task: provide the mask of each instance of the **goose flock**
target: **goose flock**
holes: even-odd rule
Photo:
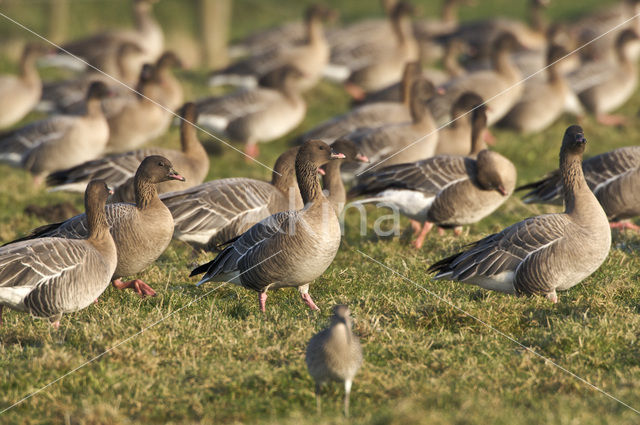
[[[267,291],[294,286],[309,309],[320,310],[310,294],[310,285],[329,268],[341,247],[342,221],[347,200],[361,208],[389,208],[408,218],[415,235],[414,247],[419,250],[433,227],[454,229],[456,235],[494,213],[517,191],[525,190],[524,203],[564,203],[564,212],[530,217],[516,223],[503,223],[504,230],[485,236],[423,269],[437,280],[458,281],[517,296],[539,295],[557,304],[559,291],[568,290],[594,273],[607,258],[611,245],[611,228],[640,230],[631,220],[640,213],[640,146],[626,146],[584,159],[588,139],[581,125],[571,125],[555,137],[560,167],[535,182],[519,185],[515,163],[493,146],[492,126],[510,129],[510,137],[543,131],[568,112],[579,122],[590,120],[599,125],[631,125],[627,116],[611,115],[637,92],[640,19],[634,19],[639,1],[625,0],[614,7],[567,22],[550,22],[544,17],[548,1],[530,0],[529,22],[503,18],[459,22],[458,9],[474,6],[463,0],[444,0],[441,19],[421,19],[415,6],[404,0],[383,0],[385,17],[338,25],[337,12],[322,5],[309,5],[302,20],[252,34],[228,47],[234,63],[211,72],[206,79],[211,86],[226,86],[224,94],[201,93],[185,100],[179,54],[165,50],[163,31],[153,14],[154,0],[132,0],[135,27],[98,33],[54,47],[30,42],[25,45],[17,75],[0,75],[0,161],[27,171],[36,190],[84,193],[86,213],[44,225],[0,247],[0,325],[4,306],[48,320],[58,328],[62,315],[89,307],[110,286],[133,290],[142,297],[157,295],[154,289],[136,276],[158,259],[174,239],[206,252],[211,261],[183,272],[183,277],[200,276],[197,286],[209,282],[229,282],[257,293],[259,310],[266,312]],[[319,410],[321,386],[329,379],[345,383],[344,413],[348,415],[351,386],[364,358],[347,305],[336,305],[328,328],[311,338],[305,354],[309,372],[315,382]],[[271,182],[241,176],[205,180],[216,173],[215,163],[196,134],[202,128],[229,142],[241,144],[249,163],[261,155],[257,145],[285,137],[291,144],[274,162]],[[353,103],[349,111],[298,131],[307,116],[310,95],[323,78],[346,93]],[[180,150],[154,144],[177,121],[180,127]],[[39,66],[65,67],[73,78],[42,82]],[[33,121],[31,111],[50,115]]]

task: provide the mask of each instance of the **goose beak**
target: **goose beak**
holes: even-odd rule
[[[581,144],[582,145],[586,144],[587,140],[584,136],[583,134],[577,134],[575,139],[577,143]]]
[[[333,151],[332,150],[330,157],[330,159],[344,159],[345,157],[345,155],[341,153],[337,153]]]
[[[439,95],[445,95],[446,93],[446,89],[442,87],[438,87],[437,89],[436,87],[436,93]]]
[[[506,196],[508,195],[508,193],[505,188],[501,185],[500,184],[497,188],[498,191],[501,195]]]
[[[186,179],[175,171],[175,170],[172,169],[168,175],[169,179],[176,180],[184,182]]]
[[[114,195],[115,192],[114,192],[113,188],[109,187],[107,187],[108,193],[110,195]]]
[[[365,163],[369,163],[370,161],[367,156],[359,153],[356,155],[356,159],[361,162]]]
[[[326,174],[325,170],[322,168],[318,168],[318,171],[317,169],[318,174],[322,175],[323,176],[327,175]]]

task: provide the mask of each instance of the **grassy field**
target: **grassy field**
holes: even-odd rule
[[[359,236],[357,214],[347,215],[345,236],[335,262],[310,288],[322,312],[310,313],[292,289],[270,293],[266,315],[259,312],[255,293],[237,287],[208,284],[198,288],[188,276],[191,267],[212,257],[176,241],[141,277],[159,291],[157,298],[141,300],[132,293],[107,289],[97,305],[64,317],[57,332],[47,322],[6,310],[0,332],[0,411],[76,368],[82,367],[0,416],[1,424],[242,423],[281,424],[347,423],[362,424],[638,424],[638,414],[560,369],[565,368],[635,409],[640,409],[640,259],[640,234],[614,232],[611,255],[596,273],[568,292],[559,293],[559,304],[553,305],[541,298],[514,298],[447,281],[433,282],[425,272],[428,265],[463,245],[531,215],[560,209],[525,205],[514,196],[493,215],[466,230],[461,236],[431,234],[419,252],[410,245],[408,231],[398,238],[378,239],[370,232],[374,219],[388,212],[369,210],[369,235]],[[316,416],[312,382],[304,363],[304,349],[311,335],[326,325],[333,304],[350,304],[366,359],[352,391],[352,418],[348,421],[341,417],[342,390],[337,384],[327,389],[322,416]],[[44,223],[22,213],[26,205],[70,201],[82,208],[81,195],[52,193],[33,188],[29,174],[0,165],[0,242],[8,241]],[[517,164],[520,185],[555,168],[563,130],[574,121],[568,115],[542,134],[525,137],[496,129],[496,149]],[[299,16],[304,4],[295,2],[235,1],[233,36]],[[590,155],[637,143],[640,129],[635,120],[640,106],[640,96],[636,96],[620,111],[631,118],[625,128],[604,128],[588,118],[582,123],[588,140],[587,151]],[[72,0],[71,35],[80,35],[99,26],[127,24],[114,8],[125,1]],[[324,82],[306,95],[310,112],[296,134],[348,108],[348,100],[340,87]],[[211,140],[212,162],[209,178],[240,176],[269,179],[269,169],[246,164],[239,154]],[[32,26],[34,30],[46,32],[46,2],[27,0],[2,3],[0,10]],[[183,28],[194,34],[195,9],[176,0],[163,0],[158,6],[158,16],[166,29]],[[483,6],[464,11],[463,18],[503,14],[522,17],[524,6],[505,0],[481,1]],[[189,98],[206,95],[205,70],[197,69],[181,73]],[[553,3],[549,14],[567,19],[585,12],[599,1]],[[360,0],[346,4],[342,17],[348,20],[377,13],[366,8],[370,2]],[[261,160],[270,165],[290,140],[286,138],[262,147]],[[0,17],[0,34],[16,38],[26,36]],[[178,146],[176,128],[157,142],[165,146]],[[14,70],[16,65],[6,58],[0,61],[0,71]],[[548,359],[542,359],[506,337],[511,337]],[[433,2],[423,2],[423,14],[434,12]],[[393,269],[397,274],[368,259],[363,253]],[[82,364],[109,351],[86,366]]]

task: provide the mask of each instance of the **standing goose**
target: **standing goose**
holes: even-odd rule
[[[209,157],[197,137],[196,130],[193,124],[197,117],[195,104],[189,102],[183,106],[180,114],[182,118],[180,139],[181,145],[181,151],[153,147],[109,156],[82,164],[75,167],[50,174],[47,178],[47,185],[53,186],[52,190],[83,191],[88,181],[99,178],[105,180],[111,187],[115,188],[115,194],[110,198],[110,202],[135,202],[134,176],[141,162],[147,157],[153,155],[161,155],[170,160],[173,165],[183,173],[186,183],[173,180],[162,182],[157,185],[158,193],[172,192],[200,184],[205,178],[209,169]]]
[[[96,158],[103,153],[109,137],[109,129],[101,107],[101,100],[110,93],[108,89],[102,82],[95,82],[89,88],[87,95],[87,110],[85,115],[78,116],[70,115],[60,115],[34,122],[7,134],[0,138],[0,160],[24,168],[34,174],[34,183],[39,184],[48,173],[71,167]]]
[[[199,124],[215,132],[224,134],[235,141],[245,142],[245,152],[252,157],[256,157],[259,152],[257,142],[268,142],[286,134],[299,125],[305,117],[307,109],[306,103],[299,92],[301,82],[303,75],[297,68],[288,65],[270,72],[261,79],[262,88],[248,89],[243,89],[225,96],[205,99],[198,102],[199,118]]]
[[[323,22],[332,18],[335,13],[324,6],[312,5],[307,10],[305,20],[307,34],[305,38],[300,44],[294,45],[287,44],[233,64],[224,69],[214,72],[209,81],[209,85],[216,86],[226,84],[241,85],[247,87],[254,87],[260,77],[273,70],[287,65],[297,68],[303,75],[300,86],[303,90],[313,87],[321,77],[323,71],[329,60],[329,46],[324,34]]]
[[[344,405],[344,416],[349,417],[349,400],[352,383],[355,376],[362,365],[363,359],[362,349],[358,337],[353,334],[353,321],[351,317],[349,308],[345,305],[336,305],[333,309],[330,326],[312,337],[307,346],[305,360],[310,374],[315,382],[315,389],[317,408],[319,414],[321,403],[320,399],[322,386],[326,381],[332,380],[344,383],[345,390]]]
[[[349,193],[349,197],[371,194],[373,196],[357,202],[362,203],[376,202],[388,206],[392,206],[417,223],[412,222],[412,226],[418,235],[413,244],[417,249],[421,248],[427,234],[435,224],[441,227],[454,227],[456,234],[460,233],[462,225],[475,223],[490,214],[506,201],[514,189],[516,180],[516,169],[510,161],[498,153],[486,150],[482,137],[482,131],[476,130],[473,137],[473,146],[470,156],[439,155],[422,161],[397,165],[373,171],[362,176],[355,187]],[[477,109],[473,114],[483,114],[482,109]],[[419,223],[424,223],[420,231]]]
[[[640,231],[640,227],[629,222],[619,221],[635,217],[640,215],[640,197],[637,188],[640,183],[640,146],[631,146],[618,149],[598,155],[583,161],[582,168],[587,184],[600,203],[611,223],[610,228],[629,228]],[[541,180],[517,188],[516,190],[532,189],[522,199],[527,203],[560,203],[564,196],[562,176],[560,170],[555,170]]]
[[[184,92],[181,84],[173,74],[172,69],[180,69],[183,67],[182,62],[174,52],[168,51],[161,55],[156,62],[158,85],[160,89],[159,93],[154,99],[167,108],[172,111],[177,110],[184,102]]]
[[[487,119],[486,116],[486,107],[482,98],[473,92],[464,92],[453,105],[451,113],[452,121],[448,126],[439,130],[438,137],[438,142],[435,154],[439,155],[443,154],[456,155],[476,154],[485,147],[483,143],[481,148],[480,143],[474,148],[474,136],[482,138],[486,128]]]
[[[368,163],[369,159],[364,155],[360,153],[354,143],[348,140],[341,139],[331,145],[332,149],[343,154],[345,158],[331,161],[326,165],[321,173],[323,177],[324,194],[331,203],[338,216],[340,215],[346,202],[346,193],[341,174],[341,168],[344,163],[355,162]]]
[[[4,306],[39,317],[49,318],[55,328],[59,327],[62,314],[80,310],[92,304],[108,286],[117,263],[116,247],[110,234],[104,208],[109,191],[104,181],[95,180],[90,183],[85,194],[85,205],[88,231],[86,237],[81,239],[67,239],[50,237],[13,243],[0,248],[0,326],[2,322],[2,310]]]
[[[557,290],[567,290],[593,273],[604,261],[608,255],[611,242],[611,234],[606,215],[585,181],[581,165],[586,142],[581,127],[574,125],[566,130],[560,152],[560,166],[564,190],[565,212],[532,217],[508,227],[499,233],[488,236],[474,243],[466,250],[439,261],[431,266],[428,271],[437,273],[435,279],[446,279],[466,282],[489,289],[517,295],[528,294],[543,295],[553,302],[557,302]]]
[[[46,53],[45,47],[37,44],[29,44],[24,48],[20,62],[20,72],[18,76],[10,75],[0,75],[0,128],[6,128],[18,122],[34,109],[40,98],[42,90],[42,83],[35,65],[36,60],[41,56]]]
[[[326,143],[317,140],[307,142],[299,149],[295,164],[297,180],[304,205],[304,209],[284,211],[273,215],[259,222],[225,248],[214,260],[198,267],[191,272],[191,276],[205,273],[198,285],[210,281],[230,282],[258,292],[260,308],[264,313],[268,290],[286,287],[297,287],[305,303],[313,310],[318,309],[308,292],[310,283],[318,277],[329,267],[337,252],[341,239],[340,224],[331,204],[324,196],[317,176],[318,168],[333,159],[344,158],[342,154],[334,153]]]
[[[145,158],[138,168],[135,178],[135,204],[127,203],[113,203],[106,206],[106,218],[117,249],[117,265],[112,277],[113,285],[119,289],[132,288],[140,295],[155,295],[154,290],[141,280],[137,279],[123,283],[119,278],[139,273],[156,260],[164,251],[170,243],[173,232],[173,219],[170,212],[159,199],[156,186],[158,183],[174,180],[184,181],[184,178],[175,171],[170,161],[161,156],[154,155]],[[42,226],[21,240],[52,237],[74,239],[86,238],[89,232],[86,214],[81,214],[63,222]]]
[[[281,211],[302,209],[303,205],[295,176],[295,160],[299,147],[294,147],[282,154],[275,163],[271,183],[247,178],[229,178],[210,181],[179,192],[167,193],[160,197],[170,211],[174,219],[174,238],[204,249],[216,251],[220,245],[242,234],[259,221]]]
[[[534,80],[526,83],[522,97],[505,117],[501,120],[500,124],[523,133],[532,133],[542,131],[558,119],[565,110],[572,110],[578,113],[580,108],[578,100],[561,73],[562,60],[567,54],[565,49],[556,45],[552,45],[547,52],[547,69],[548,77],[547,81]]]

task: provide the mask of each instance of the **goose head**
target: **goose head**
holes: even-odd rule
[[[494,190],[498,192],[503,196],[509,196],[513,191],[515,187],[516,175],[516,170],[513,164],[506,158],[496,152],[495,153],[486,149],[479,152],[477,159],[477,183],[485,190]]]
[[[296,157],[296,169],[300,165],[305,164],[309,164],[317,170],[318,168],[332,160],[345,158],[345,154],[336,152],[327,144],[321,140],[310,140],[301,146]]]
[[[111,91],[105,83],[98,81],[94,81],[88,88],[86,97],[87,101],[95,99],[103,99],[111,95]]]
[[[318,4],[314,4],[309,6],[306,10],[305,15],[305,22],[310,23],[313,21],[318,21],[327,22],[332,21],[336,19],[338,15],[336,11],[324,5]]]
[[[332,310],[331,324],[333,325],[342,323],[343,324],[350,328],[352,324],[351,312],[347,305],[335,305]]]
[[[580,155],[580,156],[584,153],[587,141],[584,135],[582,127],[578,125],[572,125],[566,129],[562,142],[561,153],[573,155]]]
[[[185,181],[185,178],[178,173],[168,159],[159,155],[153,155],[145,158],[139,167],[136,174],[145,180],[151,183],[159,183],[172,180]]]
[[[258,84],[263,87],[271,88],[285,92],[298,91],[301,82],[306,75],[296,67],[292,65],[285,65],[268,72],[259,79]]]
[[[616,52],[618,57],[621,62],[623,62],[633,57],[637,57],[637,55],[633,52],[638,50],[638,41],[640,38],[634,30],[630,29],[626,29],[620,33],[616,39],[615,46]]]
[[[369,161],[366,155],[362,154],[351,140],[342,138],[335,141],[331,146],[331,147],[335,152],[339,152],[344,155],[344,158],[339,161],[346,162],[359,162],[368,163]]]
[[[165,51],[156,62],[156,67],[160,70],[168,69],[172,69],[176,68],[181,69],[183,68],[183,64],[179,57],[175,53],[171,51]]]

